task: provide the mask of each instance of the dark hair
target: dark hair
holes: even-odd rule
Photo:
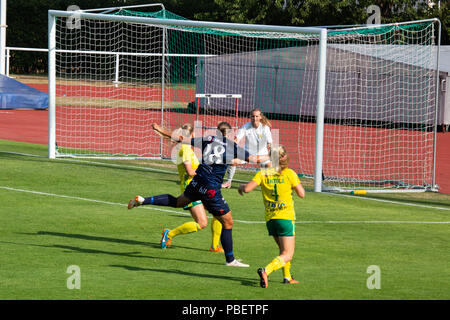
[[[220,122],[217,127],[217,130],[220,131],[223,136],[226,137],[227,135],[228,130],[230,130],[232,129],[231,125],[227,122],[223,122],[225,121],[221,122]]]

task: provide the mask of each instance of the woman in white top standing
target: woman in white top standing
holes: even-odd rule
[[[243,125],[238,131],[235,141],[237,144],[243,138],[245,137],[245,149],[252,155],[269,155],[272,142],[271,125],[270,121],[263,114],[260,109],[253,109],[250,113],[250,117],[251,121]],[[233,164],[228,167],[227,172],[228,179],[222,186],[222,188],[231,188],[231,183],[235,173],[237,164]],[[271,165],[269,160],[261,164],[262,167],[270,167]],[[242,164],[246,162],[241,162]]]

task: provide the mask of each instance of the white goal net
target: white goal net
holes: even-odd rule
[[[164,159],[170,157],[172,148],[151,130],[151,123],[157,123],[172,129],[200,119],[205,127],[215,127],[219,121],[226,121],[236,128],[249,121],[249,111],[257,107],[269,118],[281,144],[285,145],[291,156],[291,167],[304,179],[323,179],[323,188],[330,190],[383,189],[427,189],[434,185],[434,147],[436,107],[437,31],[435,20],[343,30],[327,30],[326,67],[324,86],[323,118],[319,117],[320,95],[320,28],[274,28],[270,26],[247,27],[238,25],[189,21],[165,11],[150,13],[122,10],[110,15],[80,13],[78,28],[68,28],[68,13],[53,10],[54,24],[50,21],[50,42],[55,50],[50,50],[50,91],[54,99],[54,127],[50,124],[49,150],[55,145],[54,156]],[[318,141],[317,129],[323,120],[323,141]]]

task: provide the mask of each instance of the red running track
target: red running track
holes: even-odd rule
[[[130,100],[148,101],[157,100],[161,97],[162,91],[160,88],[151,88],[145,87],[139,88],[132,88],[108,86],[65,85],[58,85],[56,96],[79,97],[84,97],[88,96],[98,98],[104,98]],[[164,91],[164,101],[180,102],[189,101],[195,101],[195,90],[191,89],[183,89],[171,88]],[[30,86],[43,92],[48,92],[48,84],[27,84]]]
[[[48,141],[48,132],[47,128],[48,122],[48,112],[45,110],[0,110],[0,139],[47,145]],[[450,133],[438,133],[437,138],[436,180],[436,182],[440,187],[440,192],[450,194]],[[186,114],[171,121],[169,125],[173,127],[180,125],[179,121],[190,122],[194,121],[194,115],[190,115]],[[288,122],[274,123],[276,127],[281,127],[287,130]],[[310,141],[304,152],[308,152],[314,142]],[[159,112],[155,111],[153,116],[155,120],[159,118]],[[155,135],[151,132],[150,125],[148,122],[148,135]],[[289,141],[281,141],[281,143],[287,144]],[[297,128],[289,128],[291,132]],[[142,140],[148,142],[147,137]],[[357,152],[356,149],[350,152]],[[102,132],[98,132],[100,137]],[[239,126],[244,123],[238,123]],[[157,153],[159,150],[153,150]]]

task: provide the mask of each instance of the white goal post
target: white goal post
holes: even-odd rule
[[[279,142],[287,147],[291,166],[302,179],[313,179],[313,191],[394,190],[421,191],[435,189],[435,172],[438,58],[440,24],[437,19],[394,24],[342,29],[331,29],[315,27],[293,27],[194,21],[177,17],[163,8],[161,15],[124,10],[108,14],[83,11],[73,12],[48,10],[49,86],[49,158],[64,157],[132,159],[166,159],[172,147],[151,131],[150,123],[155,122],[172,129],[201,119],[205,128],[227,120],[237,127],[248,121],[248,112],[255,108],[262,110],[279,132]],[[80,29],[67,28],[67,21],[75,18],[80,20]],[[218,99],[224,101],[204,110],[205,103]]]

